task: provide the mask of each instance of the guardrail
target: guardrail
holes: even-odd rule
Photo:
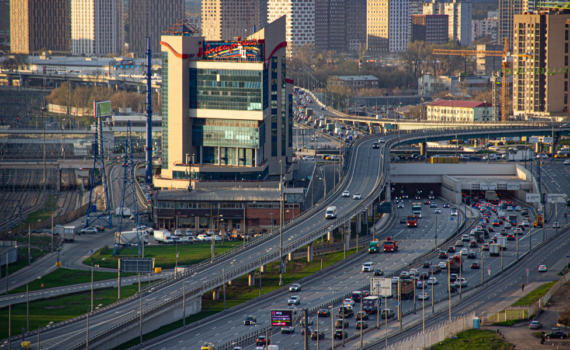
[[[283,255],[295,250],[320,237],[329,231],[343,224],[343,223],[359,213],[379,196],[383,189],[385,181],[385,173],[382,173],[376,184],[375,189],[372,194],[352,211],[335,220],[326,227],[317,230],[306,236],[295,241],[284,247],[283,251]],[[390,147],[403,139],[414,139],[447,132],[451,132],[455,135],[472,131],[472,127],[460,130],[447,128],[441,132],[430,131],[421,133],[409,132],[401,132],[399,138],[390,140],[385,144],[382,164],[386,170],[389,158],[384,155],[389,152]],[[279,259],[279,251],[261,257],[259,261],[254,261],[226,273],[225,280],[230,280],[243,275],[269,262]],[[218,276],[202,284],[202,286],[188,291],[186,298],[190,298],[201,295],[206,291],[213,289],[223,284],[222,276]],[[117,330],[121,328],[127,327],[134,322],[138,322],[139,318],[135,317],[94,336],[90,342],[94,343],[113,334]],[[181,301],[181,294],[179,297],[159,305],[154,306],[143,313],[143,318],[146,318],[162,310],[168,309],[172,306]],[[358,142],[359,146],[364,142],[376,136],[372,135],[364,138]],[[301,216],[294,222],[299,222],[300,218],[304,218],[309,215],[313,215],[316,210]],[[346,172],[347,168],[345,163],[344,170],[343,183],[347,180]],[[426,258],[422,256],[412,262],[413,263],[418,262]],[[193,274],[198,269],[193,269],[185,275]],[[155,286],[150,290],[165,286],[165,284]],[[72,347],[75,349],[82,347],[85,343]],[[126,300],[139,298],[138,294]],[[351,157],[351,164],[355,162],[355,158]],[[172,280],[167,284],[172,284],[176,280]],[[337,192],[343,187],[339,186]],[[238,250],[240,251],[247,249],[243,248]],[[252,247],[253,243],[247,246]],[[259,240],[256,245],[261,243]],[[294,225],[291,222],[289,226]]]

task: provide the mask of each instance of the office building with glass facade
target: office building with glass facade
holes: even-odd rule
[[[285,174],[292,161],[292,121],[291,96],[292,82],[286,78],[286,63],[285,18],[281,17],[250,36],[232,41],[207,41],[199,34],[181,25],[161,37],[162,63],[162,163],[161,174],[155,177],[155,187],[186,188],[190,182],[207,181],[259,181],[281,173]]]

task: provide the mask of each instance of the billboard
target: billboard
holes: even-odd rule
[[[392,282],[391,278],[374,278],[374,277],[370,279],[370,283],[371,293],[373,295],[377,295],[385,297],[392,297]]]
[[[112,115],[111,101],[94,101],[94,105],[95,117],[108,117]]]
[[[125,258],[120,261],[121,272],[132,273],[150,273],[154,271],[154,258]]]
[[[271,326],[275,326],[286,327],[293,326],[293,316],[294,310],[271,310]]]
[[[262,41],[256,40],[242,40],[240,36],[237,41],[216,41],[204,42],[202,48],[198,54],[198,56],[205,60],[232,60],[230,59],[253,61],[263,61],[264,57],[264,45]]]
[[[529,203],[540,203],[540,194],[534,193],[526,193],[526,202]]]

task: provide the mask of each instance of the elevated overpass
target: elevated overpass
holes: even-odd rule
[[[182,302],[182,284],[186,283],[185,299],[191,301],[195,311],[199,310],[199,299],[205,293],[218,288],[226,281],[251,273],[269,262],[282,260],[289,254],[304,246],[308,246],[308,259],[312,258],[312,243],[338,227],[345,227],[351,218],[371,212],[373,202],[383,194],[389,200],[390,194],[389,152],[391,147],[403,142],[417,143],[429,138],[442,138],[453,139],[459,136],[467,138],[483,133],[501,132],[506,135],[525,133],[547,132],[550,128],[539,128],[527,126],[511,127],[507,129],[466,127],[462,129],[428,130],[421,132],[401,131],[399,135],[395,133],[386,136],[386,142],[380,150],[373,150],[371,146],[378,136],[373,135],[362,138],[355,143],[347,155],[342,181],[336,192],[321,206],[302,215],[286,225],[283,229],[283,242],[287,242],[280,248],[279,229],[259,238],[214,259],[197,265],[176,280],[172,279],[123,301],[90,314],[91,321],[95,326],[91,328],[89,344],[92,348],[111,348],[117,345],[121,339],[129,339],[138,335],[138,326],[139,318],[136,314],[139,306],[139,296],[145,306],[143,313],[144,331],[148,332],[182,317],[180,306]],[[67,322],[54,325],[48,329],[42,329],[40,335],[43,346],[52,347],[65,341],[68,347],[76,349],[85,347],[84,316]],[[357,201],[342,197],[340,193],[345,190],[369,194],[367,198]],[[324,220],[324,209],[331,204],[338,208],[338,215],[336,220]],[[560,128],[560,133],[566,135],[570,134],[570,128]],[[25,338],[36,340],[37,333],[31,332]],[[225,264],[225,274],[221,275]],[[228,265],[227,260],[233,261]]]

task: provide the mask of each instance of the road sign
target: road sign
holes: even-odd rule
[[[551,137],[542,137],[542,143],[551,143],[549,144],[553,143],[553,138]]]
[[[44,286],[43,282],[41,285],[41,288],[45,287]]]
[[[450,220],[453,221],[455,219],[452,217],[450,217]]]
[[[540,194],[536,193],[527,193],[526,196],[526,202],[529,203],[540,203]]]
[[[520,183],[516,182],[518,183],[507,183],[507,190],[520,190]]]
[[[566,194],[556,194],[548,193],[547,196],[547,202],[550,203],[566,203]]]
[[[468,222],[469,220],[469,218],[465,218],[465,221]]]
[[[530,272],[529,268],[526,268],[526,270],[527,278],[529,276],[529,272]]]
[[[481,182],[480,185],[480,190],[489,190],[496,191],[497,189],[497,183],[489,182]]]
[[[398,306],[396,307],[400,306],[400,302],[397,302],[396,306]]]
[[[488,275],[492,274],[491,273],[491,267],[489,266],[487,267]]]
[[[530,210],[533,211],[535,209],[532,207],[530,207]]]
[[[387,297],[391,297],[392,295],[392,283],[391,278],[376,278],[372,277],[374,278],[370,278],[371,294],[374,295],[378,295]]]
[[[529,137],[529,143],[539,143],[540,141],[539,142],[539,137]]]
[[[150,273],[154,271],[154,258],[125,258],[121,260],[121,272],[134,273]]]
[[[293,316],[294,310],[271,310],[271,325],[274,326],[288,327],[293,326]]]

